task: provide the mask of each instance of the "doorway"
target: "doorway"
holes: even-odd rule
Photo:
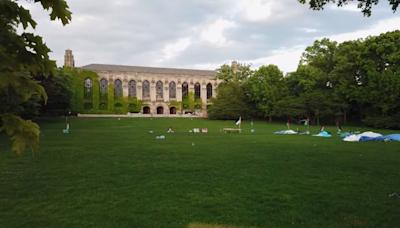
[[[150,114],[150,108],[147,106],[143,108],[143,114]]]

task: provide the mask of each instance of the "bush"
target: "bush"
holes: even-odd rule
[[[400,113],[395,114],[397,115],[383,117],[381,116],[370,116],[364,119],[363,121],[367,126],[375,128],[390,129],[391,129],[395,130],[400,129]]]

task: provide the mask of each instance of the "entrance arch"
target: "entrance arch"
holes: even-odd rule
[[[164,112],[163,107],[159,106],[158,108],[157,106],[157,114],[163,114]]]
[[[147,106],[146,105],[143,109],[143,114],[150,114],[150,108]]]
[[[177,112],[177,111],[176,107],[170,107],[170,114],[176,114]]]

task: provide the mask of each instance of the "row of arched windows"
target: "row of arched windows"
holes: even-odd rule
[[[122,97],[123,95],[122,81],[118,79],[114,81],[114,95],[118,97]],[[136,83],[134,80],[130,80],[128,87],[128,97],[137,97]],[[142,95],[143,99],[150,98],[150,84],[147,80],[142,83]],[[100,93],[105,95],[108,91],[108,81],[105,79],[100,79]],[[176,86],[175,82],[169,82],[169,98],[176,99]],[[163,98],[163,84],[160,80],[156,84],[156,98]],[[90,93],[93,88],[93,83],[92,79],[88,78],[84,82],[85,92]],[[201,98],[201,87],[199,83],[194,84],[195,98]],[[182,97],[188,96],[189,86],[185,81],[182,85]],[[207,99],[212,98],[212,86],[210,82],[207,86]]]

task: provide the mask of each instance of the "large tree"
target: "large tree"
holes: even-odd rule
[[[338,43],[336,41],[332,41],[326,38],[315,41],[312,46],[307,47],[301,56],[300,65],[309,65],[319,69],[327,75],[334,69],[335,65],[334,58],[337,48]]]
[[[208,115],[210,119],[232,120],[240,117],[246,118],[249,116],[250,110],[246,101],[245,93],[243,87],[237,83],[233,82],[225,82],[220,84],[216,90],[217,94],[216,98],[211,98],[212,106],[211,104],[208,110]]]
[[[220,68],[216,69],[217,74],[215,78],[223,80],[226,82],[239,82],[239,83],[243,82],[248,79],[248,78],[254,74],[254,71],[250,69],[251,65],[252,64],[246,64],[238,63],[235,70],[232,66],[228,65],[222,65]]]
[[[49,58],[50,49],[46,46],[41,37],[25,31],[29,27],[35,29],[37,24],[32,18],[30,12],[14,0],[2,0],[0,4],[0,90],[5,94],[9,94],[13,93],[26,101],[33,96],[40,96],[47,100],[47,96],[42,86],[30,77],[31,73],[36,75],[40,71],[47,77],[50,73],[56,74],[56,63]],[[13,141],[12,150],[22,154],[28,145],[34,153],[38,149],[40,131],[38,125],[30,120],[24,120],[18,115],[7,112],[1,111],[0,116],[2,126],[0,131],[4,131],[10,136]],[[44,9],[51,10],[50,16],[50,20],[60,19],[64,26],[71,20],[71,13],[65,0],[32,0],[33,3],[40,3]],[[24,30],[22,33],[18,33],[16,28],[21,25]]]
[[[300,3],[304,4],[308,3],[310,7],[310,9],[315,10],[323,10],[325,5],[329,3],[331,3],[335,4],[339,7],[341,7],[348,4],[349,3],[354,2],[358,2],[357,6],[363,14],[365,16],[371,16],[372,12],[372,8],[373,6],[378,4],[380,0],[307,0],[298,0]],[[387,0],[392,9],[393,13],[395,13],[400,3],[400,0]]]
[[[71,75],[66,74],[62,68],[58,68],[57,74],[53,75],[52,73],[49,77],[47,77],[41,74],[35,76],[34,78],[39,82],[41,86],[43,86],[48,96],[47,105],[43,99],[41,102],[41,106],[40,111],[41,115],[53,116],[59,114],[65,114],[70,109],[71,101],[73,94],[74,88],[71,79]]]
[[[266,66],[261,66],[245,83],[247,95],[256,105],[262,116],[269,117],[269,121],[272,121],[272,116],[274,112],[274,107],[277,101],[281,98],[285,88],[283,80],[283,72],[275,65],[270,65]]]

